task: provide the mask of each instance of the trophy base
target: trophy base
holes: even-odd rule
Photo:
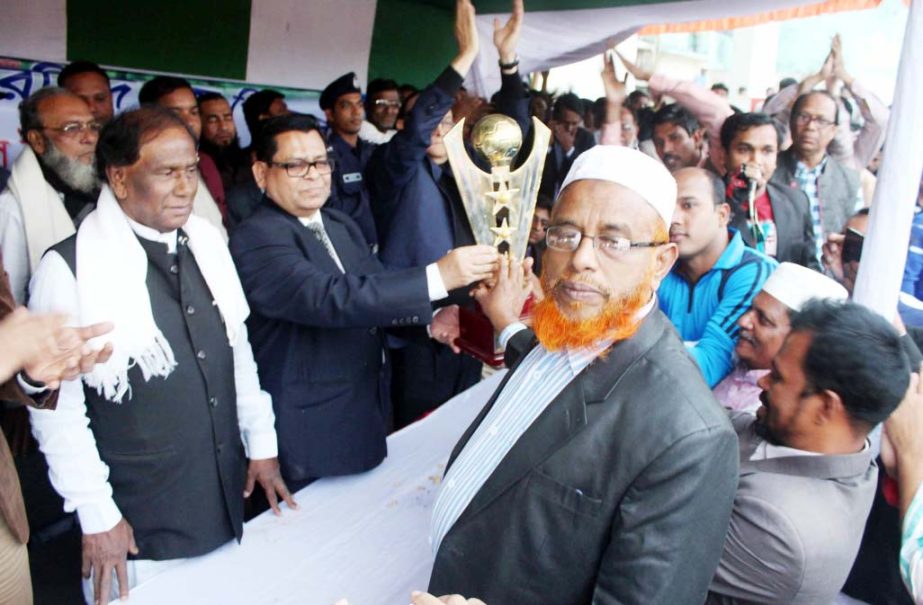
[[[496,369],[504,367],[504,350],[500,348],[493,326],[476,302],[473,307],[460,307],[459,312],[460,336],[455,342],[463,352]],[[530,316],[534,300],[531,294],[523,307],[520,317],[522,321]]]

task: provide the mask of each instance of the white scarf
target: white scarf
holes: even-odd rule
[[[58,192],[46,181],[36,156],[30,147],[25,146],[13,165],[8,183],[8,187],[20,206],[22,213],[30,270],[34,273],[43,255],[48,248],[67,238],[75,232],[73,221],[69,215]]]
[[[91,373],[84,375],[84,380],[107,400],[120,403],[126,392],[132,398],[127,372],[134,363],[139,366],[146,381],[153,376],[167,377],[177,365],[171,346],[154,321],[146,280],[148,260],[125,215],[109,187],[103,186],[95,210],[84,219],[77,233],[76,246],[76,268],[77,298],[80,311],[79,325],[87,325],[103,321],[113,321],[114,330],[98,339],[113,343],[113,354],[106,363],[96,365]],[[234,346],[239,329],[250,312],[235,267],[223,238],[205,219],[191,215],[183,228],[188,237],[188,245],[223,318],[229,343]]]

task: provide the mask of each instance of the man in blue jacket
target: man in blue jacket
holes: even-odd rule
[[[486,245],[457,249],[426,265],[387,272],[372,253],[358,225],[347,214],[324,207],[330,196],[333,165],[327,154],[327,145],[313,118],[293,114],[264,121],[255,148],[254,177],[266,195],[260,208],[234,232],[230,247],[251,311],[251,339],[262,385],[273,395],[282,472],[293,492],[320,477],[358,473],[377,466],[386,454],[385,438],[389,424],[390,402],[388,394],[390,371],[381,328],[423,326],[432,321],[432,302],[447,297],[448,290],[463,287],[490,276],[498,263],[496,250]]]
[[[737,230],[728,228],[730,208],[725,199],[723,182],[712,173],[700,168],[683,168],[674,173],[677,183],[677,202],[670,228],[670,240],[679,247],[678,261],[659,287],[658,294],[660,308],[670,319],[685,342],[690,353],[700,367],[709,386],[714,388],[733,368],[733,354],[739,331],[737,320],[751,305],[752,300],[778,263],[764,254],[746,246]]]

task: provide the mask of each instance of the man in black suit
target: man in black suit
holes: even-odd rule
[[[668,241],[667,226],[675,207],[676,183],[661,163],[637,150],[601,144],[578,157],[564,185],[547,231],[542,282],[545,298],[534,306],[533,332],[517,321],[526,294],[523,271],[502,261],[495,287],[479,287],[475,295],[505,344],[510,372],[453,451],[433,512],[432,539],[435,561],[429,587],[432,595],[465,594],[490,604],[551,603],[558,605],[657,603],[701,605],[719,560],[728,526],[737,480],[738,453],[735,432],[666,317],[656,308],[656,289],[677,258],[677,246]]]
[[[780,262],[793,262],[819,271],[813,225],[807,196],[800,190],[788,187],[770,179],[776,170],[778,153],[782,140],[782,131],[778,123],[765,113],[737,113],[727,118],[721,128],[721,144],[725,151],[725,168],[729,184],[728,191],[732,212],[731,225],[740,232],[746,244],[774,257]],[[750,208],[750,189],[753,193],[753,209]]]
[[[542,175],[541,192],[553,199],[557,197],[563,181],[575,159],[582,153],[596,144],[594,137],[588,130],[582,127],[583,106],[579,97],[572,93],[566,93],[555,100],[552,110],[552,117],[549,123],[553,136],[553,142],[549,149]]]
[[[362,472],[378,465],[385,456],[390,410],[388,388],[390,373],[381,328],[423,326],[433,319],[431,302],[447,297],[447,290],[462,287],[492,275],[497,263],[497,252],[489,246],[460,247],[427,266],[387,271],[372,253],[358,225],[347,214],[324,207],[330,196],[333,166],[324,139],[312,117],[292,114],[265,121],[255,146],[254,177],[266,194],[261,207],[235,231],[230,246],[251,310],[252,342],[262,384],[272,395],[276,415],[282,473],[294,491],[320,477]]]

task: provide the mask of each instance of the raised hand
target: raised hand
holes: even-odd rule
[[[500,259],[500,267],[492,284],[483,283],[473,290],[472,295],[477,301],[497,333],[519,320],[523,306],[532,290],[533,283],[530,277],[531,273],[532,259],[527,259],[523,264],[504,255]]]
[[[456,57],[450,65],[463,77],[467,74],[479,51],[479,41],[475,18],[475,10],[470,0],[456,0],[456,17],[454,31],[459,51]]]
[[[516,49],[518,44],[524,12],[523,0],[513,0],[512,13],[506,24],[502,25],[499,18],[495,18],[493,22],[494,31],[493,34],[493,42],[498,52],[501,63],[510,63],[514,61],[516,57]]]
[[[636,64],[626,59],[622,54],[617,51],[614,51],[617,55],[627,70],[636,80],[645,82],[650,80],[653,75],[651,71],[642,68]]]
[[[601,75],[604,87],[606,100],[608,104],[621,106],[626,96],[626,85],[628,76],[627,72],[623,80],[617,79],[613,54],[610,52],[605,52],[603,56],[604,60],[603,68]],[[616,122],[619,116],[615,116]]]

